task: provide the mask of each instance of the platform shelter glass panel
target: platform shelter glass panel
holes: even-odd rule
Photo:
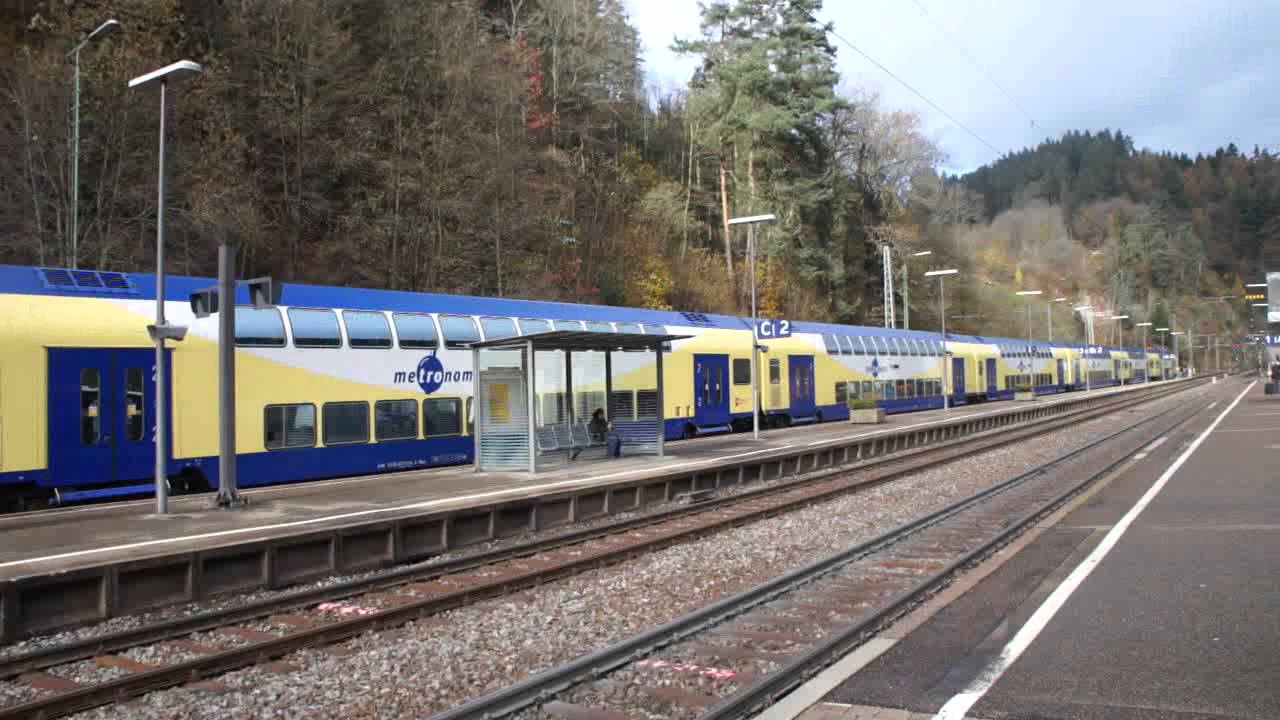
[[[527,351],[480,351],[477,372],[477,436],[479,440],[477,468],[483,471],[526,471],[530,468],[529,445],[531,416],[529,412],[526,371],[523,366],[511,367],[511,355],[518,355],[522,361]]]

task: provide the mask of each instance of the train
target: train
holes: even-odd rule
[[[475,370],[471,343],[559,329],[685,336],[663,346],[663,435],[669,441],[751,428],[751,319],[708,313],[285,283],[277,306],[251,307],[243,287],[236,298],[236,452],[240,487],[289,483],[473,462]],[[6,265],[0,269],[0,506],[15,509],[151,494],[155,459],[155,352],[147,327],[154,322],[156,281],[154,274]],[[953,405],[1010,400],[1023,385],[1043,394],[1168,378],[1179,372],[1175,358],[1161,350],[931,332],[792,320],[789,335],[764,342],[757,371],[763,427],[847,420],[853,402],[868,399],[891,414],[940,408],[944,391]],[[188,328],[186,338],[169,346],[167,473],[174,494],[218,487],[217,317],[196,317],[190,296],[214,283],[213,279],[170,275],[164,279],[167,321]],[[636,382],[613,385],[610,398],[589,388],[574,399],[583,418],[595,403],[614,413],[638,413],[659,396]],[[563,414],[565,399],[552,388],[536,401],[539,425]],[[627,353],[631,377],[655,372],[654,353]],[[421,379],[430,357],[431,382]]]

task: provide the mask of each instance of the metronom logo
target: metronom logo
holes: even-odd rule
[[[446,370],[438,357],[433,353],[424,357],[415,369],[408,371],[398,371],[394,373],[393,381],[398,384],[416,383],[426,395],[437,391],[447,382],[471,382],[473,378],[473,370]]]

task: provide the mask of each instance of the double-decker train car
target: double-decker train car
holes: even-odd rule
[[[236,306],[236,449],[242,487],[471,462],[473,455],[473,342],[559,330],[688,335],[664,348],[664,433],[668,440],[735,430],[751,426],[751,321],[737,316],[436,294],[288,284],[277,307]],[[0,265],[0,485],[0,503],[11,506],[149,494],[154,465],[155,352],[146,327],[155,320],[154,275]],[[1008,399],[1017,385],[1032,384],[1042,393],[1083,388],[1081,363],[1097,374],[1094,387],[1113,383],[1112,349],[1088,349],[1066,344],[936,333],[794,321],[789,337],[767,339],[757,369],[763,425],[778,426],[846,419],[850,400],[869,399],[893,413],[942,407],[945,391],[953,404]],[[188,327],[187,337],[168,348],[170,416],[166,467],[175,493],[217,486],[217,317],[195,318],[188,302],[191,294],[214,283],[209,278],[167,277],[165,305],[168,322]],[[589,384],[574,388],[574,413],[586,418],[596,406],[622,418],[656,406],[652,353],[615,353],[611,394]],[[536,422],[549,424],[565,414],[566,393],[541,378]],[[574,372],[591,370],[592,360],[575,360]]]

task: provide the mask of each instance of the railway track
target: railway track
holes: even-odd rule
[[[824,471],[585,530],[580,530],[429,566],[404,568],[366,578],[279,596],[233,608],[190,616],[6,658],[0,662],[0,682],[28,688],[29,701],[0,707],[0,719],[56,717],[255,664],[269,662],[302,648],[329,646],[365,632],[382,629],[604,565],[862,489],[1160,398],[1189,387],[1176,386],[1134,398],[1120,397],[1109,403],[1012,430],[1004,429],[869,461],[856,468]],[[96,676],[92,685],[68,680],[59,670],[73,665]],[[24,696],[18,693],[4,693],[1,697]]]
[[[752,716],[863,643],[947,585],[952,578],[1013,540],[1016,536],[1125,463],[1136,449],[1192,420],[1202,408],[1189,401],[1167,409],[1029,471],[867,541],[684,616],[665,625],[437,715],[431,720],[493,720],[510,716],[524,720],[627,720],[653,717],[722,720]],[[1064,483],[1054,471],[1077,461],[1084,464],[1084,478]]]

